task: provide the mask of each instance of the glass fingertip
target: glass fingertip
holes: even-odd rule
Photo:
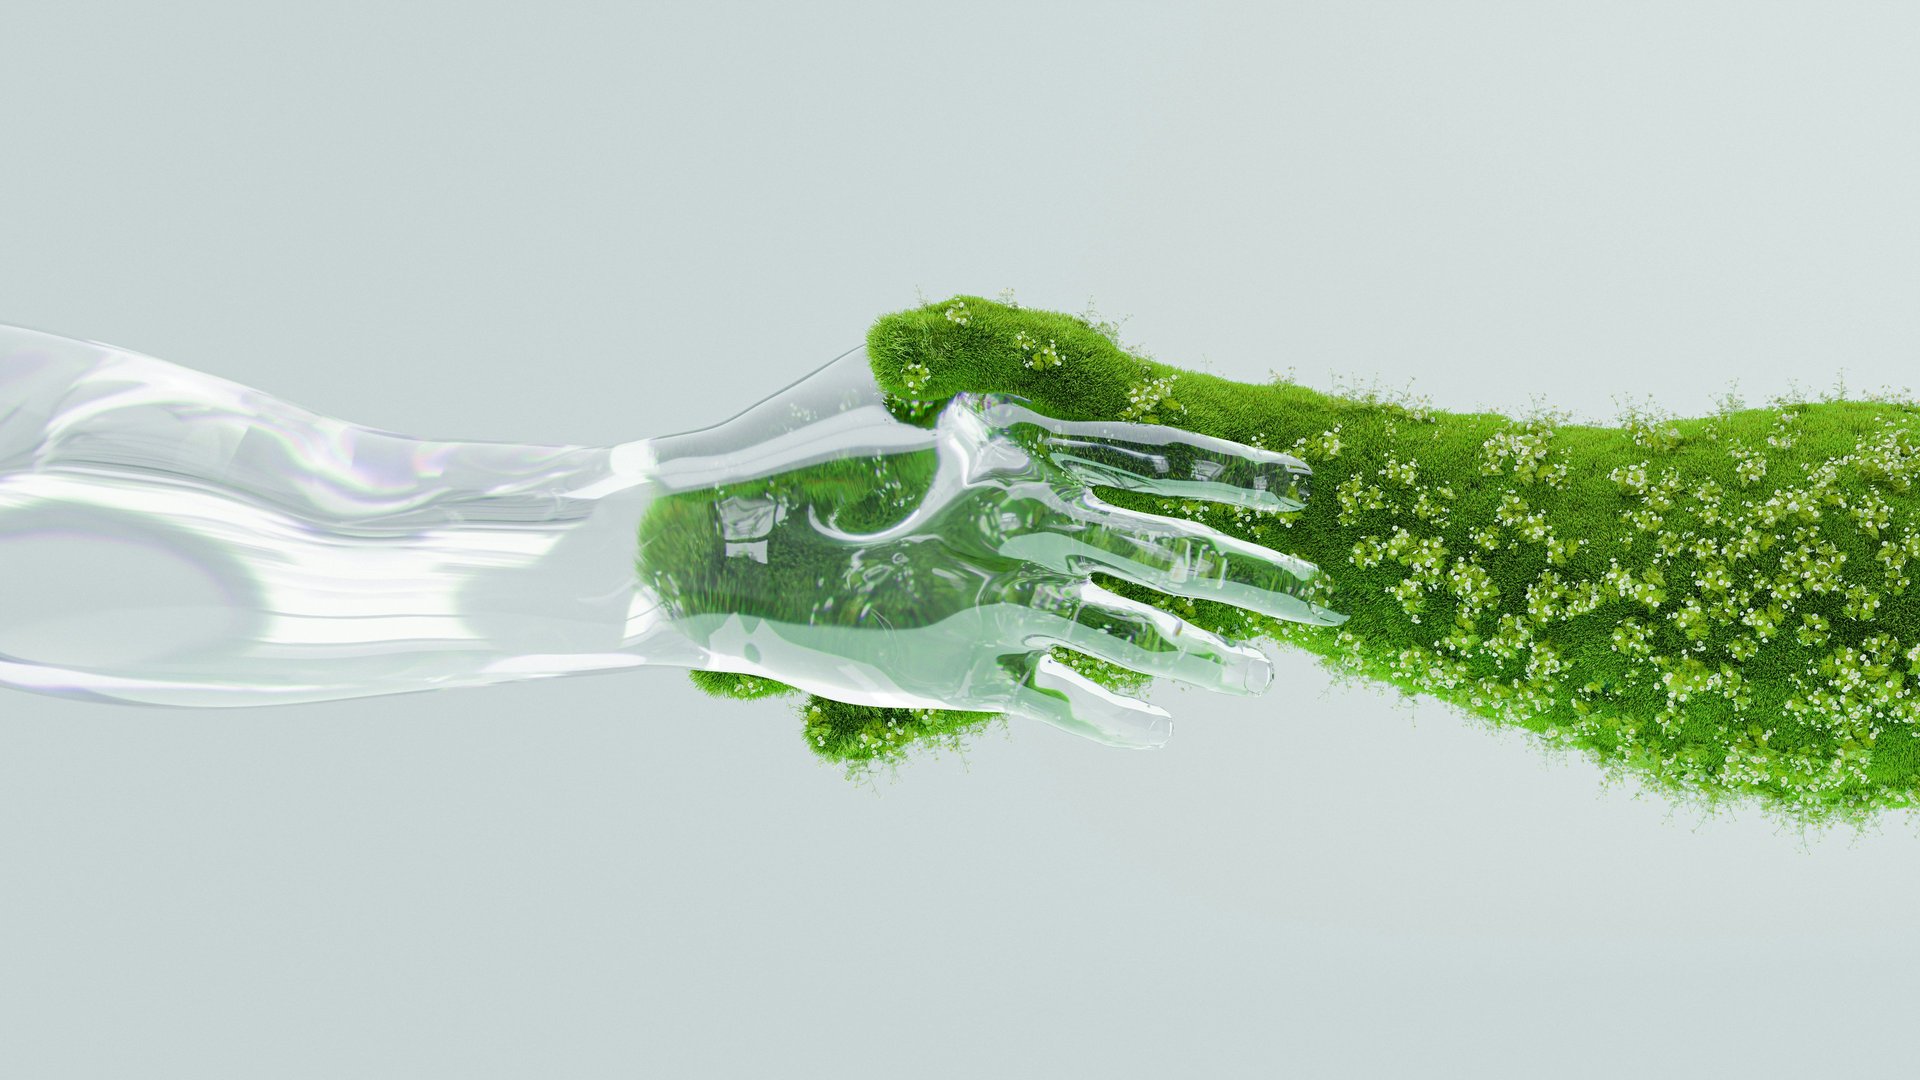
[[[1242,690],[1249,695],[1258,695],[1264,693],[1271,685],[1275,677],[1273,664],[1265,655],[1256,653],[1254,657],[1250,658],[1238,667],[1237,672]]]
[[[1347,622],[1350,618],[1348,614],[1316,606],[1313,609],[1313,613],[1316,617],[1319,625],[1331,627],[1341,625]]]
[[[1171,716],[1140,714],[1129,722],[1124,734],[1127,741],[1124,745],[1139,749],[1158,749],[1164,747],[1172,739],[1173,723]]]

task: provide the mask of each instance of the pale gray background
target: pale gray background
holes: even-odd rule
[[[1307,385],[1380,381],[1458,408],[1551,404],[1606,418],[1628,397],[1700,414],[1736,380],[1751,401],[1801,387],[1908,385],[1920,344],[1920,9],[1908,4],[940,5],[325,5],[329,13],[248,3],[104,7],[12,1],[0,13],[0,320],[127,345],[371,425],[435,437],[605,443],[717,421],[855,344],[873,316],[929,297],[1014,287],[1029,304],[1078,310],[1091,297],[1157,354],[1254,381],[1291,366]],[[0,1075],[12,1077],[1259,1076],[1280,1075],[1892,1075],[1913,1058],[1920,848],[1912,823],[1804,844],[1752,815],[1703,822],[1441,711],[1342,689],[1288,656],[1282,692],[1244,701],[1160,689],[1182,722],[1164,753],[1117,753],[1025,724],[867,790],[808,757],[785,704],[711,704],[671,670],[253,712],[148,711],[14,695],[0,699]]]

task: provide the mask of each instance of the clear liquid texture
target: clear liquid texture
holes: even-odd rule
[[[1308,470],[1292,458],[1157,427],[1054,423],[1010,400],[957,398],[927,427],[890,414],[858,349],[727,423],[702,431],[605,447],[431,441],[370,429],[317,414],[239,384],[115,347],[0,326],[0,686],[78,698],[176,706],[258,705],[334,699],[664,664],[759,674],[854,704],[1019,712],[1126,746],[1163,739],[1165,712],[1106,692],[1047,655],[1056,646],[1232,693],[1260,692],[1272,677],[1265,655],[1091,584],[1095,569],[1183,595],[1219,599],[1299,622],[1340,622],[1306,598],[1312,565],[1187,523],[1121,511],[1092,497],[1092,483],[1234,502],[1280,512],[1301,508]]]

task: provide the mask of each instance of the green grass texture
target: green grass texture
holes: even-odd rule
[[[866,341],[876,380],[902,419],[925,423],[957,391],[1015,394],[1061,419],[1153,422],[1294,454],[1315,469],[1306,509],[1286,515],[1102,489],[1113,504],[1189,519],[1318,564],[1327,604],[1352,617],[1339,628],[1304,626],[1102,578],[1101,584],[1235,639],[1269,641],[1311,652],[1339,683],[1368,682],[1435,699],[1494,726],[1526,730],[1544,747],[1589,757],[1611,776],[1631,776],[1675,799],[1710,807],[1748,803],[1797,822],[1862,821],[1885,810],[1914,807],[1920,780],[1920,600],[1909,584],[1920,549],[1920,403],[1888,395],[1868,400],[1776,398],[1763,408],[1744,408],[1730,395],[1713,415],[1686,419],[1630,408],[1611,426],[1573,424],[1565,414],[1452,413],[1371,391],[1328,394],[1280,378],[1256,386],[1168,365],[1124,344],[1112,322],[961,295],[877,319]],[[917,746],[958,746],[998,714],[871,708],[810,697],[799,706],[809,747],[855,772],[900,762]],[[831,484],[876,527],[905,512],[928,463],[902,462],[899,475],[855,481],[851,472],[772,481]],[[798,691],[767,679],[697,671],[694,680],[711,694],[745,699]],[[1063,652],[1060,658],[1114,689],[1139,689],[1142,676]],[[647,527],[704,510],[693,495]]]

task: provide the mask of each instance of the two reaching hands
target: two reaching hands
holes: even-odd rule
[[[947,401],[929,432],[883,414],[858,353],[837,367],[846,387],[822,417],[803,407],[801,428],[818,433],[806,466],[714,484],[642,525],[639,570],[674,627],[706,652],[700,667],[765,676],[834,700],[867,705],[975,710],[1026,715],[1115,746],[1158,746],[1171,732],[1164,709],[1109,691],[1050,655],[1059,646],[1143,674],[1236,694],[1259,693],[1271,682],[1273,669],[1263,653],[1093,583],[1092,573],[1104,574],[1173,595],[1223,602],[1285,620],[1332,626],[1346,620],[1308,599],[1315,566],[1196,523],[1123,509],[1098,498],[1095,486],[1288,512],[1303,509],[1311,469],[1291,456],[1152,424],[1064,421],[1040,414],[1013,396],[962,393]],[[760,458],[784,433],[733,454],[738,461]],[[878,450],[885,428],[901,445]],[[815,378],[834,384],[834,365]]]

